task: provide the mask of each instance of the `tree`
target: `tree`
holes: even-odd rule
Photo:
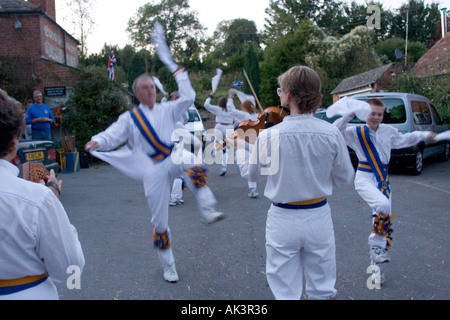
[[[405,54],[406,40],[401,38],[391,38],[378,42],[375,46],[375,51],[385,63],[400,61],[404,61]],[[417,41],[408,42],[408,62],[417,62],[427,51],[426,45]],[[395,54],[396,49],[400,50],[402,57],[398,60]]]
[[[256,95],[259,96],[260,71],[259,68],[257,53],[254,45],[247,45],[244,57],[244,63],[243,67],[247,74],[254,90]],[[244,92],[248,94],[253,94],[250,87],[250,84],[247,83],[247,81],[244,81]]]
[[[259,49],[260,43],[259,36],[255,22],[245,19],[236,19],[220,21],[212,37],[207,42],[207,49],[210,51],[205,58],[204,61],[209,61],[214,60],[216,65],[221,67],[226,71],[242,71],[245,53],[247,46],[251,45]]]
[[[70,0],[67,5],[71,9],[70,22],[74,27],[75,33],[79,37],[81,45],[80,52],[81,57],[87,57],[87,36],[91,33],[93,28],[95,24],[91,15],[95,10],[94,6],[94,2],[89,0]]]
[[[394,17],[391,32],[391,36],[401,38],[406,38],[406,33],[407,19],[408,21],[408,39],[412,41],[418,41],[424,43],[429,42],[433,40],[437,31],[437,25],[440,21],[439,3],[433,3],[427,6],[423,0],[409,0],[407,4],[402,5],[399,9],[399,13]]]
[[[118,116],[128,109],[128,104],[125,93],[118,82],[109,80],[103,69],[97,69],[96,72],[93,67],[92,72],[79,71],[79,80],[74,86],[74,93],[70,98],[63,113],[63,125],[77,138],[78,149],[82,149],[85,144],[90,141],[91,137],[99,132],[104,130],[112,123],[117,120]]]
[[[190,11],[189,0],[163,0],[155,5],[155,2],[147,3],[138,9],[135,16],[129,19],[127,30],[136,48],[149,48],[151,42],[151,38],[155,22],[161,23],[165,29],[166,41],[176,59],[181,59],[192,54],[194,50],[199,50],[199,45],[193,46],[193,44],[200,44],[204,42],[203,27],[197,17],[197,11]]]

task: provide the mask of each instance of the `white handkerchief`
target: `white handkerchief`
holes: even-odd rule
[[[131,178],[142,182],[147,172],[144,168],[150,168],[155,165],[152,160],[148,156],[144,154],[139,154],[133,153],[131,149],[127,147],[121,147],[123,148],[114,151],[108,152],[91,151],[90,153],[94,156],[108,163],[126,175]]]
[[[167,93],[164,89],[163,86],[158,78],[154,76],[152,76],[153,79],[155,84],[161,92],[162,93],[165,95],[167,95]]]
[[[160,23],[156,22],[154,25],[154,31],[152,35],[152,43],[155,45],[157,53],[160,59],[167,67],[172,73],[177,70],[178,66],[173,60],[172,55],[166,41],[164,33],[164,28]]]
[[[450,130],[448,130],[444,132],[437,135],[436,134],[435,140],[437,141],[441,141],[450,140]]]
[[[350,114],[355,113],[358,118],[363,121],[366,122],[368,118],[372,112],[371,106],[366,102],[348,97],[344,97],[329,107],[328,108],[326,114],[329,119],[337,115],[342,115],[342,116]]]
[[[236,94],[240,101],[242,103],[248,100],[252,102],[255,109],[256,107],[256,101],[253,95],[246,94],[236,89],[232,89]]]
[[[223,73],[223,72],[220,68],[216,69],[216,76],[213,77],[212,82],[212,91],[214,94],[217,89],[218,85],[220,82],[221,77]]]

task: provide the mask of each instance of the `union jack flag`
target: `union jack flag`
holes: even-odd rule
[[[114,67],[117,63],[117,61],[113,50],[111,46],[110,47],[110,53],[108,65],[108,77],[112,80],[116,80],[115,72],[114,71]]]

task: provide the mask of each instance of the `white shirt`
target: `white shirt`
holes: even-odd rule
[[[258,118],[259,114],[257,113],[250,114],[250,113],[240,110],[239,110],[235,109],[237,110],[232,110],[231,113],[234,118],[235,121],[239,123],[241,122],[251,120],[249,121],[254,121],[258,120]]]
[[[395,127],[381,123],[376,132],[369,127],[370,138],[378,152],[381,162],[386,165],[389,164],[392,149],[406,148],[418,144],[420,141],[425,140],[430,133],[429,131],[418,131],[402,134]],[[348,126],[348,122],[353,118],[347,117],[338,118],[333,124],[341,131],[347,145],[354,150],[360,162],[367,162],[366,156],[362,148],[357,132],[357,126]]]
[[[237,160],[241,170],[241,175],[252,181],[258,181],[267,177],[267,182],[265,190],[265,196],[275,203],[286,203],[316,199],[331,195],[333,186],[342,186],[352,182],[354,175],[354,171],[345,142],[339,130],[331,124],[310,115],[286,116],[283,122],[260,133],[250,158],[250,164],[245,160],[245,151],[241,149],[236,152]],[[265,173],[264,169],[271,169]]]
[[[227,101],[227,111],[226,111],[219,106],[213,105],[211,103],[211,97],[207,98],[204,105],[207,110],[215,115],[216,115],[216,122],[218,123],[222,123],[233,124],[234,119],[232,114],[231,111],[235,110],[235,107],[232,99],[229,98]]]
[[[4,280],[17,279],[27,276],[40,275],[48,271],[50,277],[57,282],[65,282],[71,274],[67,274],[68,266],[78,266],[82,272],[85,264],[85,260],[75,227],[71,225],[65,210],[60,202],[50,189],[40,184],[34,183],[18,178],[19,169],[7,161],[0,158],[0,279]]]
[[[155,103],[152,109],[147,106],[141,104],[140,107],[149,122],[162,142],[168,146],[173,144],[172,139],[172,134],[176,127],[176,125],[182,116],[195,101],[195,92],[191,86],[187,72],[183,72],[175,76],[178,84],[180,98],[174,101],[169,101],[161,103]],[[92,137],[92,140],[97,141],[99,145],[98,151],[110,151],[115,149],[126,142],[132,147],[135,153],[155,154],[156,150],[149,144],[133,121],[130,112],[126,112],[119,116],[117,121],[104,131]]]

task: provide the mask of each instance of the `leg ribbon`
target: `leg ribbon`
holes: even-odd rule
[[[163,233],[158,233],[154,231],[153,234],[153,238],[154,248],[162,251],[170,249],[170,241],[168,236],[168,232],[166,231]]]
[[[390,250],[392,243],[392,235],[393,231],[391,221],[396,216],[392,215],[380,213],[379,213],[375,215],[373,215],[374,221],[372,231],[372,233],[380,235],[385,237],[387,242],[386,243],[386,250]]]
[[[207,177],[208,169],[207,169],[202,166],[197,166],[186,171],[187,175],[190,177],[191,181],[196,187],[197,188],[201,188],[205,186],[209,183],[209,181]]]

